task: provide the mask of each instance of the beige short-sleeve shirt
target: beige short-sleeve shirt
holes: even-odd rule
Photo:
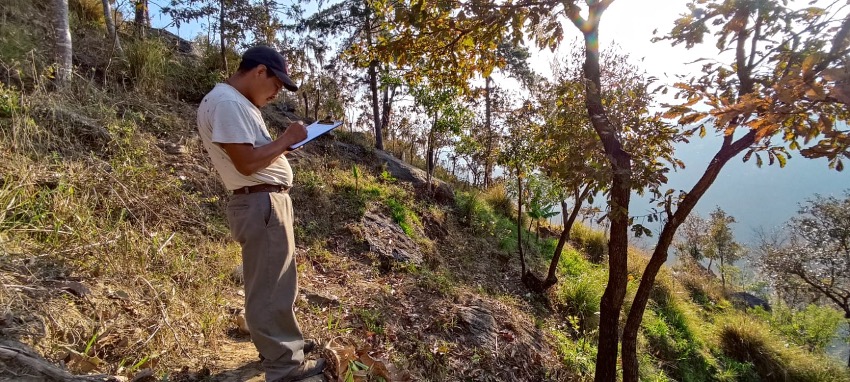
[[[271,143],[272,139],[263,120],[260,110],[237,90],[228,84],[218,83],[205,97],[198,108],[197,121],[199,134],[214,165],[227,189],[234,190],[247,186],[259,184],[274,184],[288,187],[292,185],[293,174],[289,163],[283,154],[274,160],[271,165],[249,176],[240,174],[230,158],[220,145],[222,143],[246,143],[258,147]]]

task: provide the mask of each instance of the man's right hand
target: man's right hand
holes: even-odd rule
[[[307,136],[307,132],[306,128],[302,122],[298,121],[290,124],[284,132],[279,139],[283,140],[287,148],[289,148],[293,145],[304,140]]]

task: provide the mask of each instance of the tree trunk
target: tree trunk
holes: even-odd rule
[[[369,82],[372,101],[372,107],[374,126],[376,141],[376,148],[382,150],[384,149],[381,125],[381,119],[379,111],[379,101],[377,79],[377,68],[378,64],[377,60],[374,60],[370,63],[368,72],[369,76]]]
[[[435,112],[433,123],[431,128],[429,132],[426,153],[426,168],[427,190],[429,193],[432,192],[432,179],[434,171],[435,164],[434,155],[435,147],[434,149],[435,130],[438,117]]]
[[[540,236],[540,220],[538,220],[536,226],[536,240],[539,244]]]
[[[724,257],[722,254],[719,256],[720,266],[720,274],[721,278],[722,288],[725,293],[726,289],[725,276],[724,261]]]
[[[135,0],[134,9],[134,21],[136,33],[138,37],[142,38],[146,37],[147,28],[150,28],[149,7],[148,0]]]
[[[491,77],[489,76],[485,78],[485,128],[486,140],[485,145],[484,170],[483,185],[485,189],[490,187],[492,182],[493,160],[493,138],[492,125],[491,86]]]
[[[613,176],[609,202],[610,239],[608,244],[609,262],[609,272],[608,283],[601,299],[598,349],[595,382],[613,382],[617,380],[617,361],[619,338],[619,318],[628,280],[627,256],[628,248],[629,209],[631,191],[631,156],[623,149],[613,126],[607,117],[605,108],[602,103],[598,45],[598,25],[599,15],[593,15],[605,9],[591,9],[590,20],[595,20],[585,34],[585,55],[584,72],[586,80],[586,107],[592,124],[599,137],[611,166]]]
[[[668,217],[649,262],[644,271],[624,328],[622,341],[623,361],[623,377],[625,382],[638,382],[638,364],[636,348],[638,332],[649,298],[650,293],[656,277],[661,267],[667,259],[669,248],[673,241],[677,229],[682,224],[698,202],[715,180],[725,164],[732,158],[754,143],[756,130],[751,130],[733,144],[731,136],[727,136],[721,148],[710,163],[702,176],[678,206],[677,211]]]
[[[219,15],[219,29],[220,51],[220,57],[222,66],[221,69],[226,72],[228,69],[228,64],[226,52],[225,23],[225,19],[226,7],[225,0],[221,0],[219,6],[220,4]]]
[[[56,77],[56,83],[61,86],[67,83],[70,79],[73,67],[72,59],[73,51],[69,22],[68,0],[54,0],[55,15],[54,16],[54,25],[56,38],[55,45],[55,51],[57,66]]]
[[[541,287],[545,290],[555,285],[558,281],[556,276],[558,264],[565,244],[569,241],[570,237],[571,228],[575,221],[585,198],[589,193],[591,187],[587,186],[580,194],[576,192],[574,206],[568,218],[564,220],[563,229],[553,254],[548,271],[547,276]],[[566,217],[567,206],[566,202],[562,200],[561,204],[562,210],[562,216]]]
[[[122,47],[120,43],[120,39],[117,33],[115,25],[109,0],[102,0],[102,3],[104,10],[105,21],[108,33],[110,38],[113,42],[113,47],[120,57],[124,55]]]
[[[388,134],[389,119],[391,111],[392,98],[393,98],[395,93],[395,89],[392,90],[393,97],[390,96],[390,91],[389,86],[384,86],[382,97],[383,96],[381,108],[381,125],[382,138],[387,132]]]
[[[307,96],[306,92],[302,92],[302,97],[304,104],[304,116],[305,118],[309,118],[309,113],[308,94]]]
[[[520,170],[517,165],[515,169],[516,170],[518,186],[518,192],[517,203],[518,207],[517,214],[517,221],[518,249],[520,257],[521,265],[521,274],[523,278],[526,273],[526,266],[524,258],[524,253],[522,239],[522,228],[521,224],[522,216],[522,211],[523,187],[522,176]]]
[[[317,89],[315,94],[314,113],[314,120],[317,121],[319,120],[319,111],[320,93],[318,89]]]

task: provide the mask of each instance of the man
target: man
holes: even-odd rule
[[[304,353],[313,349],[315,343],[305,342],[293,311],[297,290],[296,262],[294,255],[293,212],[288,191],[292,184],[292,170],[285,156],[292,145],[306,138],[306,130],[302,123],[293,123],[276,139],[272,141],[259,109],[274,99],[282,88],[296,92],[298,88],[289,76],[285,57],[269,47],[257,46],[244,51],[238,71],[208,93],[199,106],[197,120],[199,132],[204,145],[225,185],[234,194],[227,207],[227,218],[233,238],[241,244],[245,285],[245,316],[252,340],[263,359],[266,382],[283,382],[296,381],[322,372],[325,360],[304,361]]]

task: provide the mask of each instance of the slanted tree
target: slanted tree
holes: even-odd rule
[[[730,52],[706,60],[700,74],[675,84],[681,104],[670,105],[665,117],[678,119],[678,124],[691,126],[686,132],[704,134],[710,126],[723,139],[716,153],[700,178],[690,190],[675,196],[671,192],[659,203],[664,210],[659,216],[664,224],[651,258],[642,276],[623,331],[622,344],[624,382],[638,382],[637,337],[652,287],[677,231],[729,160],[743,153],[745,162],[754,155],[759,166],[763,163],[762,155],[766,155],[769,163],[785,166],[789,150],[800,150],[805,157],[826,157],[834,169],[843,170],[842,158],[850,154],[850,134],[835,123],[850,120],[850,112],[836,92],[843,86],[837,73],[844,71],[850,42],[850,10],[843,8],[837,13],[813,6],[802,9],[790,9],[786,1],[696,0],[686,4],[690,12],[678,19],[672,31],[661,39],[690,48],[705,41],[707,36],[716,36],[716,45],[721,52]]]
[[[72,58],[73,54],[72,40],[70,30],[68,0],[53,0],[53,7],[54,15],[53,19],[55,36],[55,46],[56,68],[55,81],[58,86],[64,86],[70,79],[73,68]]]
[[[110,4],[110,0],[102,0],[102,3],[104,11],[105,22],[108,34],[113,43],[113,49],[117,52],[119,56],[124,56],[122,45],[121,47],[120,39],[117,33],[116,28],[115,22],[114,22],[112,9]]]
[[[771,277],[775,284],[793,282],[841,310],[850,325],[850,190],[846,190],[843,198],[817,195],[802,205],[797,215],[787,225],[787,239],[783,242],[761,242],[762,269]],[[847,365],[850,367],[850,357]]]

